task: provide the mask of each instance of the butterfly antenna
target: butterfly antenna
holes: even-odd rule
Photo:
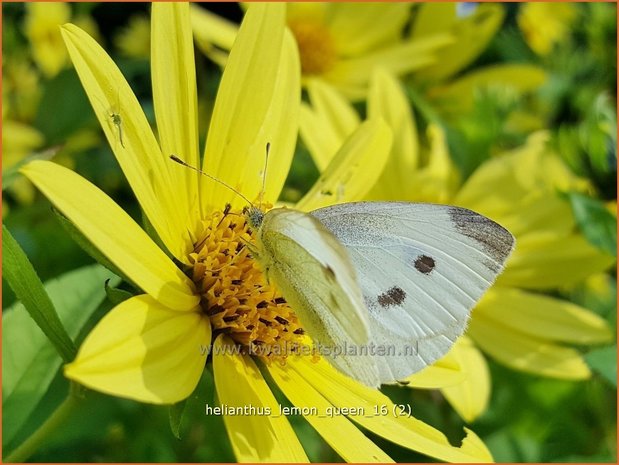
[[[268,159],[270,150],[270,142],[267,142],[266,147],[265,159],[265,163],[263,173],[262,187],[260,192],[259,201],[259,206],[260,210],[262,208],[262,204],[265,191],[266,179],[268,163]]]
[[[181,165],[191,169],[197,172],[222,185],[241,197],[251,206],[253,207],[253,203],[246,197],[241,193],[228,184],[221,180],[205,172],[200,169],[188,164],[173,154],[171,154],[170,159],[180,164]]]

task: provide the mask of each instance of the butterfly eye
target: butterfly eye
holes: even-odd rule
[[[426,255],[421,255],[416,258],[414,264],[415,268],[420,272],[424,274],[429,274],[435,267],[435,261],[433,258]]]

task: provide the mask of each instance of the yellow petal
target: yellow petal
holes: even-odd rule
[[[76,173],[54,163],[45,161],[35,161],[24,166],[21,170],[61,212],[71,220],[75,225],[96,247],[134,282],[163,305],[176,310],[190,310],[198,304],[199,299],[194,293],[194,285],[181,271],[134,221],[131,217],[103,192]]]
[[[570,235],[575,230],[575,222],[570,205],[565,198],[560,198],[557,192],[544,192],[540,190],[534,190],[527,193],[522,191],[522,196],[517,202],[517,208],[497,214],[493,212],[489,212],[482,208],[480,212],[498,221],[516,237],[518,242],[523,239],[526,243],[526,237],[548,237],[547,242],[557,238]],[[510,186],[506,183],[502,191],[496,194],[502,195]],[[497,199],[495,205],[502,209],[498,204],[505,201]]]
[[[286,2],[287,12],[287,21],[303,20],[305,21],[309,20],[315,22],[324,23],[327,10],[330,8],[330,4],[323,2]],[[248,4],[248,2],[242,2],[241,5],[244,6]]]
[[[481,441],[472,431],[465,429],[468,434],[459,448],[451,446],[445,436],[439,431],[409,415],[395,415],[400,411],[388,398],[379,391],[362,385],[340,373],[323,359],[315,363],[302,358],[292,357],[286,363],[336,407],[362,409],[363,415],[349,415],[350,419],[378,435],[401,446],[441,460],[453,462],[484,462],[493,461],[490,453]],[[382,406],[386,409],[385,414],[381,414]]]
[[[310,79],[307,84],[307,89],[312,105],[311,109],[305,105],[301,114],[300,133],[312,156],[318,168],[322,173],[344,142],[360,124],[359,117],[350,103],[334,88],[328,84],[318,79]]]
[[[265,147],[257,147],[255,143],[271,136],[263,132],[263,126],[270,107],[280,98],[276,94],[289,96],[292,92],[290,86],[299,86],[290,75],[295,71],[283,65],[292,66],[282,55],[282,50],[290,50],[283,43],[285,6],[280,4],[255,3],[249,7],[230,54],[220,85],[208,133],[203,165],[205,171],[226,182],[252,200],[257,199],[262,186],[265,155]],[[213,208],[222,208],[227,201],[240,206],[243,202],[233,193],[216,183],[202,179],[201,190],[203,214]],[[292,156],[273,144],[270,162],[275,176],[270,182],[280,181],[281,171],[289,170],[284,161]],[[297,123],[294,119],[299,102],[292,100],[287,109],[293,116],[289,130],[296,133]],[[280,115],[270,115],[278,120]]]
[[[411,37],[425,37],[430,36],[437,32],[448,32],[458,20],[456,5],[449,3],[438,2],[436,3],[422,3],[418,5],[411,31]]]
[[[579,352],[573,349],[557,345],[545,339],[534,338],[486,318],[482,315],[473,314],[467,333],[483,351],[508,367],[530,373],[562,379],[580,380],[589,378],[591,373]]]
[[[210,322],[198,312],[175,312],[163,306],[148,295],[140,295],[126,300],[110,311],[97,325],[86,338],[73,362],[65,366],[65,374],[68,378],[95,390],[113,395],[156,404],[170,404],[185,399],[195,388],[203,371],[207,356],[204,350],[210,346],[211,333]]]
[[[204,8],[192,4],[190,7],[191,23],[194,37],[198,46],[205,54],[209,55],[213,52],[215,47],[228,51],[232,48],[235,39],[238,32],[238,26],[221,17],[214,14]]]
[[[457,205],[472,209],[498,221],[505,215],[515,210],[514,205],[520,205],[523,198],[527,198],[534,191],[540,191],[540,186],[548,185],[543,179],[539,179],[539,166],[544,155],[545,148],[548,141],[548,133],[537,133],[535,137],[529,137],[526,144],[510,152],[502,154],[485,162],[469,177],[467,181],[458,192],[454,200]],[[487,193],[493,191],[493,196]],[[528,176],[521,175],[526,172]]]
[[[197,95],[193,41],[190,27],[189,8],[187,3],[156,2],[152,4],[151,33],[151,58],[153,97],[160,146],[164,156],[173,154],[195,167],[199,166]],[[192,229],[193,223],[199,221],[198,173],[193,170],[170,163],[172,188],[177,200],[176,204],[183,219],[183,223]]]
[[[548,150],[549,133],[545,131],[540,131],[531,135],[523,146],[498,156],[482,164],[469,178],[453,201],[458,205],[470,208],[498,221],[506,217],[519,215],[526,218],[530,212],[522,213],[521,209],[532,210],[536,203],[543,204],[547,198],[557,196],[557,191],[580,190],[587,188],[587,183],[573,175],[565,164],[559,157]],[[569,230],[573,228],[573,220],[569,223],[563,223],[563,227]],[[535,230],[544,222],[535,223]],[[487,195],[490,191],[494,195]]]
[[[433,64],[436,60],[435,54],[436,50],[450,43],[453,39],[447,35],[437,35],[430,38],[425,38],[421,40],[402,42],[356,58],[344,59],[336,63],[330,71],[324,74],[324,78],[340,89],[350,99],[357,100],[365,97],[367,87],[374,69],[382,67],[399,76],[415,71]]]
[[[411,388],[434,389],[450,386],[461,383],[467,378],[467,374],[463,369],[459,362],[457,346],[454,346],[444,357],[420,371],[406,378],[406,386]]]
[[[269,371],[278,386],[293,405],[308,412],[304,417],[310,424],[336,452],[341,458],[350,463],[376,463],[393,462],[393,460],[372,442],[352,423],[344,415],[335,415],[333,405],[329,402],[301,376],[295,371],[286,366],[282,367],[272,363],[269,367]]]
[[[219,401],[223,407],[236,408],[254,407],[255,412],[242,415],[222,415],[237,461],[242,462],[307,462],[308,460],[298,439],[285,416],[279,416],[279,406],[257,367],[250,357],[236,353],[234,343],[223,335],[215,340],[213,351],[213,365],[215,384]]]
[[[464,373],[466,374],[466,379],[461,383],[443,388],[441,391],[445,397],[463,419],[468,422],[472,422],[485,411],[489,403],[491,386],[491,380],[488,368],[484,357],[469,338],[463,336],[456,343],[451,352],[460,364]]]
[[[326,22],[334,41],[338,54],[345,56],[354,56],[386,45],[395,42],[400,39],[404,26],[408,20],[411,7],[411,3],[331,3],[326,12]]]
[[[111,147],[141,206],[160,237],[171,253],[181,260],[185,260],[191,241],[173,187],[169,171],[175,165],[168,157],[163,155],[137,99],[119,69],[103,49],[86,33],[72,24],[66,24],[61,30],[71,58],[92,106]]]
[[[541,68],[535,65],[517,64],[505,64],[484,67],[473,71],[453,81],[447,85],[434,88],[428,93],[430,97],[439,101],[442,107],[451,114],[471,111],[475,101],[476,93],[481,89],[496,87],[507,88],[519,94],[530,92],[540,87],[547,79],[547,73]]]
[[[256,157],[250,157],[252,162],[259,161],[256,166],[260,166],[260,171],[252,178],[261,180],[259,191],[262,190],[262,178],[266,175],[263,199],[267,202],[273,204],[278,198],[286,180],[295,150],[298,130],[301,92],[300,79],[300,63],[296,45],[290,31],[285,31],[282,54],[275,85],[275,91],[261,127],[253,144],[249,149],[250,154],[260,154]],[[265,174],[265,151],[268,143],[269,149],[268,163]],[[239,170],[238,164],[233,170]]]
[[[430,142],[430,151],[426,166],[415,171],[410,174],[407,182],[411,187],[410,189],[414,192],[413,197],[416,201],[435,203],[450,203],[459,182],[459,173],[451,160],[448,150],[445,133],[440,127],[434,124],[430,124],[427,129],[428,138]]]
[[[344,141],[338,135],[333,127],[329,125],[328,121],[319,115],[306,103],[302,102],[300,110],[299,128],[299,132],[304,144],[307,148],[316,166],[320,172],[324,171],[335,155]]]
[[[452,33],[456,40],[450,45],[437,51],[435,64],[420,71],[415,74],[415,79],[435,84],[437,80],[443,79],[452,75],[472,62],[486,47],[502,23],[505,15],[503,6],[495,4],[479,4],[473,14],[465,18],[458,18],[456,12],[458,7],[456,3],[424,3],[418,9],[412,29],[411,37],[418,39],[432,37],[440,33]]]
[[[566,342],[583,345],[610,342],[613,334],[605,320],[592,312],[570,302],[539,294],[528,292],[518,289],[494,286],[485,295],[476,307],[474,315],[504,325],[527,335],[551,341]]]
[[[297,204],[298,209],[308,211],[332,204],[358,200],[362,199],[378,178],[387,161],[392,139],[391,132],[386,123],[381,118],[364,122],[348,139],[311,189]]]
[[[505,286],[523,287],[529,289],[544,289],[568,287],[581,281],[589,275],[609,269],[615,262],[615,258],[602,252],[590,244],[585,238],[578,234],[572,234],[566,237],[550,233],[530,234],[517,237],[516,248],[509,260],[504,274],[500,276],[497,282]]]
[[[394,76],[382,69],[374,71],[368,98],[368,118],[382,117],[391,128],[393,135],[393,142],[388,161],[381,176],[367,196],[368,199],[379,200],[398,200],[414,198],[416,186],[410,180],[410,174],[417,168],[418,160],[418,141],[416,127],[408,100],[401,85]]]

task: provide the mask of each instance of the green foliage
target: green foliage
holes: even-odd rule
[[[108,299],[112,304],[117,305],[134,296],[133,294],[125,290],[118,288],[113,287],[109,285],[110,280],[108,279],[105,283],[105,289],[106,295]]]
[[[184,400],[173,405],[169,409],[169,418],[170,428],[173,434],[177,439],[181,439],[181,427],[182,421],[186,407],[188,401]]]
[[[6,448],[20,432],[47,392],[62,362],[47,336],[31,318],[25,306],[20,302],[3,311],[3,359],[3,444]],[[103,285],[106,278],[116,285],[120,280],[98,264],[75,270],[45,283],[45,291],[58,311],[59,322],[66,330],[70,338],[77,338],[90,318],[105,298]],[[66,392],[66,381],[63,388]]]
[[[617,234],[616,217],[606,209],[606,207],[600,201],[575,192],[568,194],[576,222],[584,235],[593,245],[615,256],[617,255]]]
[[[94,115],[75,71],[72,69],[63,71],[44,85],[42,97],[35,123],[37,128],[43,133],[50,144],[63,144],[69,135],[82,128],[95,125]]]
[[[68,335],[59,318],[56,310],[36,272],[21,248],[3,224],[2,235],[4,249],[2,257],[2,267],[5,278],[17,296],[21,301],[30,316],[46,336],[63,359],[67,362],[73,359],[76,353],[76,349],[71,339]]]
[[[585,358],[592,369],[601,375],[617,389],[617,346],[616,345],[593,350],[586,354]]]

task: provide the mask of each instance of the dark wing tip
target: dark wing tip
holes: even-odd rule
[[[515,238],[507,229],[490,219],[473,211],[459,207],[449,207],[448,211],[451,219],[460,233],[478,242],[487,253],[498,263],[502,266],[510,255],[514,247],[515,242]]]

